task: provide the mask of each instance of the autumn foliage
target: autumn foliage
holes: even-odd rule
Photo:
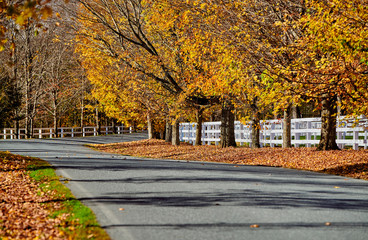
[[[209,0],[75,0],[67,6],[68,10],[56,16],[55,22],[45,22],[46,17],[51,20],[51,6],[56,6],[56,1],[48,0],[0,1],[0,45],[11,49],[13,67],[20,58],[26,58],[27,67],[18,69],[14,67],[7,68],[15,87],[20,86],[19,76],[24,71],[24,95],[21,100],[26,102],[25,114],[28,137],[40,105],[45,105],[43,110],[53,114],[55,129],[66,111],[64,100],[75,96],[74,101],[80,101],[81,125],[84,121],[84,108],[95,110],[97,123],[99,112],[126,125],[141,126],[147,125],[152,136],[169,132],[178,133],[169,130],[170,126],[177,126],[177,122],[197,120],[198,126],[205,120],[221,121],[222,147],[235,146],[233,120],[252,121],[252,147],[259,147],[259,137],[260,121],[284,116],[285,126],[290,126],[291,112],[294,108],[294,118],[303,115],[322,116],[322,129],[319,150],[339,149],[336,143],[336,115],[355,117],[368,113],[367,102],[368,42],[367,38],[368,6],[366,0],[235,0],[231,1]],[[53,43],[60,41],[74,52],[73,59],[66,61],[65,69],[60,67],[60,74],[49,73],[47,80],[38,77],[46,75],[37,72],[39,54],[45,50],[32,50],[38,43],[17,44],[18,30],[24,30],[28,40],[44,26],[45,31],[52,25],[64,30],[56,35]],[[283,147],[291,147],[291,133],[285,127]],[[49,82],[47,90],[34,91],[35,86],[45,81]],[[22,57],[13,54],[22,50],[22,44],[27,48]],[[70,96],[63,82],[74,86]],[[51,58],[66,58],[72,54],[68,52]],[[41,97],[48,95],[47,104],[40,104]],[[73,40],[61,37],[67,33],[73,33]],[[14,115],[21,120],[22,115],[16,110]],[[62,17],[67,24],[60,24]],[[73,82],[62,81],[65,77]],[[86,99],[92,104],[83,104]],[[7,125],[12,125],[11,120],[7,120]],[[308,109],[301,113],[301,108]]]
[[[115,77],[119,80],[120,92],[125,92],[126,85],[135,85],[134,89],[149,89],[149,96],[140,95],[134,90],[126,92],[119,103],[123,108],[144,98],[163,109],[162,113],[170,118],[188,121],[198,109],[216,105],[224,111],[227,107],[241,120],[252,120],[254,129],[252,146],[259,146],[259,138],[256,131],[261,117],[269,118],[281,113],[290,112],[291,106],[310,105],[312,109],[320,111],[323,119],[320,150],[337,149],[336,140],[336,119],[338,108],[346,114],[355,115],[366,114],[367,58],[367,3],[361,0],[350,0],[309,1],[293,0],[281,1],[277,0],[267,1],[250,0],[220,1],[193,0],[183,1],[176,0],[144,1],[129,0],[123,1],[97,1],[93,3],[83,0],[79,0],[81,9],[79,46],[84,64],[89,64],[89,70],[101,66],[101,60],[116,72]],[[92,73],[89,77],[103,93],[95,96],[108,107],[116,105],[116,101],[111,101],[111,97],[115,94],[106,83],[106,69]],[[146,104],[141,109],[139,115],[152,113],[160,115]],[[234,116],[230,116],[221,126],[230,126],[224,133],[232,132],[230,123]],[[140,107],[133,107],[128,116],[133,116]],[[195,109],[191,114],[188,109]],[[222,139],[228,136],[223,134]]]
[[[362,150],[356,151],[352,150],[332,151],[317,151],[313,148],[269,148],[253,149],[242,147],[221,148],[213,145],[194,146],[187,144],[183,144],[180,146],[173,146],[160,140],[144,140],[140,141],[125,143],[119,143],[100,145],[93,145],[93,147],[99,150],[114,153],[144,157],[164,159],[187,160],[196,161],[225,163],[241,165],[248,165],[278,167],[312,171],[368,180],[368,150]]]

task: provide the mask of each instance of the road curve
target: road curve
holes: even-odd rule
[[[13,153],[45,159],[57,168],[57,173],[69,180],[66,185],[71,189],[74,195],[94,211],[98,220],[112,238],[118,240],[187,240],[287,239],[368,239],[368,181],[340,177],[309,172],[277,168],[179,161],[153,160],[96,152],[82,145],[92,143],[105,143],[138,140],[146,137],[138,134],[80,138],[17,140],[0,140],[0,151],[9,151]]]

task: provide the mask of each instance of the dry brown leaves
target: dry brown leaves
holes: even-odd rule
[[[144,140],[134,142],[99,145],[92,146],[99,150],[108,152],[145,157],[156,158],[217,162],[236,164],[254,165],[280,167],[314,171],[368,180],[368,150],[317,151],[313,148],[291,148],[287,149],[277,148],[269,148],[253,149],[242,147],[232,148],[222,148],[215,146],[194,146],[187,144],[182,144],[179,146],[174,146],[161,140]]]
[[[30,163],[19,156],[5,157],[0,155],[0,236],[4,239],[65,239],[62,232],[57,227],[61,221],[61,217],[53,219],[49,217],[49,212],[45,203],[52,201],[49,196],[40,190],[39,186],[26,173],[25,167]],[[58,203],[53,203],[53,208],[58,208]]]

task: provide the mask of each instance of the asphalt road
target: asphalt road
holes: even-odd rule
[[[82,145],[90,143],[105,143],[143,139],[145,135],[126,135],[115,136],[34,140],[0,140],[0,150],[30,156],[39,157],[48,161],[56,167],[58,174],[69,180],[67,185],[77,197],[94,211],[100,224],[104,227],[112,238],[118,240],[187,240],[289,239],[368,239],[368,181],[364,181],[308,172],[276,168],[249,166],[236,167],[232,165],[181,161],[154,160],[108,154],[94,151]]]

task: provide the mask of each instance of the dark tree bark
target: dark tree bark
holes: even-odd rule
[[[292,118],[294,119],[303,117],[301,115],[300,107],[298,106],[293,105],[292,108]]]
[[[57,91],[55,90],[52,91],[53,99],[53,114],[54,130],[54,136],[57,138],[59,136],[58,131],[58,106],[57,95]]]
[[[113,133],[114,134],[118,133],[117,132],[117,127],[116,126],[117,122],[116,124],[116,119],[112,118],[111,120]]]
[[[322,96],[322,100],[321,123],[322,121],[321,130],[321,137],[317,150],[339,150],[339,147],[337,146],[336,139],[336,131],[337,103],[337,97],[336,95],[332,96],[327,95],[329,94],[325,94]]]
[[[18,70],[17,63],[18,65],[17,48],[16,41],[17,35],[15,29],[14,31],[14,26],[11,27],[12,35],[11,40],[14,47],[13,46],[12,55],[12,77],[14,86],[14,90],[17,94],[16,101],[17,102],[14,107],[13,109],[14,113],[14,117],[15,137],[16,139],[20,139],[20,122],[21,118],[19,109],[21,105],[21,99],[22,97],[18,86],[19,82],[18,77]]]
[[[260,148],[260,118],[259,109],[257,103],[257,98],[254,98],[251,105],[250,104],[251,110],[251,122],[252,120],[251,127],[251,148]]]
[[[147,123],[148,133],[148,137],[149,139],[153,139],[154,137],[154,125],[153,120],[150,115],[151,114],[147,114]]]
[[[234,106],[230,101],[226,101],[222,104],[221,121],[221,147],[223,148],[232,146],[236,147],[234,128],[234,122],[235,118],[234,113]]]
[[[197,124],[196,133],[195,145],[198,146],[202,145],[202,129],[203,117],[203,113],[204,109],[200,107],[197,108],[196,116],[196,120]]]
[[[98,108],[96,106],[95,111],[95,116],[96,124],[98,135],[101,135],[101,126],[100,121]]]
[[[177,118],[174,122],[174,124],[172,126],[172,145],[176,146],[180,145],[179,125],[179,121]]]
[[[81,109],[80,124],[80,125],[83,130],[84,124],[84,100],[82,97],[81,102]]]
[[[284,148],[288,148],[292,147],[291,142],[291,118],[292,110],[292,106],[291,104],[284,110],[283,129],[283,134],[282,139],[283,137],[283,142],[282,147]]]
[[[14,121],[15,131],[15,137],[16,139],[20,139],[20,131],[19,133],[20,129],[20,122],[18,118],[17,117]]]
[[[32,66],[33,55],[31,49],[31,43],[30,39],[31,33],[31,29],[32,28],[28,27],[25,31],[25,35],[26,39],[25,44],[26,56],[24,60],[24,65],[25,73],[24,71],[25,79],[25,106],[26,104],[25,109],[26,110],[25,115],[25,130],[26,138],[31,138],[32,136],[32,132],[31,134],[32,129],[31,120],[32,120],[31,115],[31,101],[30,103],[31,96]]]
[[[165,142],[172,142],[172,127],[170,118],[168,118],[166,119],[165,134]]]
[[[56,111],[55,110],[53,118],[54,126],[54,136],[57,138],[59,136],[58,131],[58,119]]]

